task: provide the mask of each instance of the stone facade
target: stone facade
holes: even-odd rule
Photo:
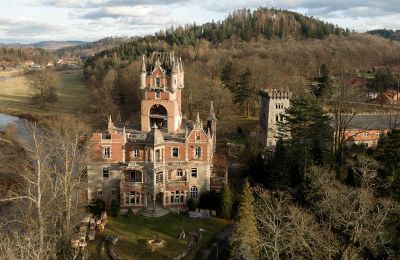
[[[261,98],[261,104],[259,118],[260,124],[257,136],[259,143],[265,147],[272,147],[276,145],[277,137],[277,122],[283,121],[282,113],[284,113],[286,108],[290,107],[290,99],[293,94],[289,91],[273,89],[262,89],[258,91]]]
[[[181,60],[176,60],[172,53],[154,53],[149,57],[143,56],[140,74],[143,99],[141,105],[141,126],[137,128],[130,125],[114,122],[109,118],[108,129],[101,133],[94,133],[91,138],[91,159],[88,165],[88,198],[91,203],[99,198],[105,201],[106,207],[110,207],[113,200],[119,204],[122,210],[164,207],[172,210],[186,208],[186,203],[189,197],[197,199],[202,192],[219,189],[227,180],[227,161],[216,155],[216,126],[217,120],[211,103],[209,115],[205,124],[201,121],[199,114],[193,122],[184,122],[181,107],[181,92],[184,87],[184,73]]]

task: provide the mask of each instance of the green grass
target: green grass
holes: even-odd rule
[[[0,77],[12,76],[11,79],[4,81],[0,81],[0,109],[4,111],[10,110],[15,112],[41,114],[62,113],[70,113],[84,111],[88,102],[88,97],[87,90],[82,83],[82,70],[73,70],[69,71],[58,71],[57,73],[59,77],[59,82],[58,101],[51,103],[44,109],[40,109],[38,106],[31,103],[31,91],[27,77],[24,75],[20,75],[14,72],[1,72]]]
[[[230,223],[222,219],[216,218],[209,220],[192,219],[184,216],[171,213],[167,215],[159,218],[149,218],[137,215],[131,218],[125,217],[110,218],[103,235],[117,235],[120,240],[114,248],[115,253],[123,259],[167,259],[176,255],[187,246],[189,239],[188,232],[193,232],[200,228],[204,229],[203,237],[200,244],[200,248],[206,245],[209,240]],[[166,245],[163,249],[153,252],[147,249],[146,242],[158,234],[161,239],[166,240]],[[99,259],[105,256],[99,254],[100,250],[98,249],[101,239],[98,233],[95,242],[90,242],[88,247],[91,259]],[[178,236],[182,227],[186,231],[186,240],[178,240]],[[192,252],[190,256],[194,256],[196,252]]]

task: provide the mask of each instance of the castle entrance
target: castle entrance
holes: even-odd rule
[[[167,123],[168,116],[166,108],[163,106],[158,104],[151,106],[149,118],[150,122],[150,127],[152,127],[155,123],[159,129],[167,131],[167,127],[168,127]]]

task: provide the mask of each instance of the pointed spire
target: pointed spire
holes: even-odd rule
[[[193,128],[202,129],[203,125],[202,121],[200,120],[200,116],[198,111],[197,113],[196,120],[193,125],[195,127]]]
[[[172,74],[174,74],[178,72],[177,69],[178,69],[178,65],[175,63],[175,59],[173,57],[172,64]]]
[[[183,72],[183,65],[182,60],[180,55],[179,59],[180,71]]]
[[[127,137],[125,125],[124,124],[122,135],[124,144],[125,142],[126,144],[127,138]]]
[[[145,57],[146,56],[142,55],[142,62],[141,69],[141,73],[146,73],[146,70]]]
[[[114,126],[114,123],[113,125],[111,114],[109,115],[108,124],[108,129],[109,131],[113,130]]]
[[[208,118],[208,120],[215,120],[216,118],[215,112],[214,110],[213,101],[211,101],[210,106]]]
[[[211,135],[211,130],[212,129],[208,128],[207,132],[207,136],[210,140],[212,138]]]

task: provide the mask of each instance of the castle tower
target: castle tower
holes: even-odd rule
[[[258,91],[261,98],[261,104],[259,118],[260,123],[260,127],[258,135],[258,139],[260,143],[266,147],[275,146],[277,141],[277,123],[283,121],[283,114],[286,108],[290,107],[290,99],[293,94],[289,91],[274,89],[263,89]]]
[[[184,88],[184,84],[183,67],[180,60],[176,62],[173,53],[162,53],[156,52],[147,58],[144,56],[142,57],[141,76],[141,88],[144,92],[143,99],[141,103],[141,131],[149,132],[152,125],[156,124],[161,131],[171,133],[177,133],[181,126],[182,121],[181,100],[181,89]]]
[[[217,125],[217,119],[215,114],[213,105],[213,101],[211,101],[209,113],[207,120],[207,128],[209,132],[209,134],[212,138],[213,142],[213,150],[215,153],[216,149],[216,132],[217,128],[216,123]]]

